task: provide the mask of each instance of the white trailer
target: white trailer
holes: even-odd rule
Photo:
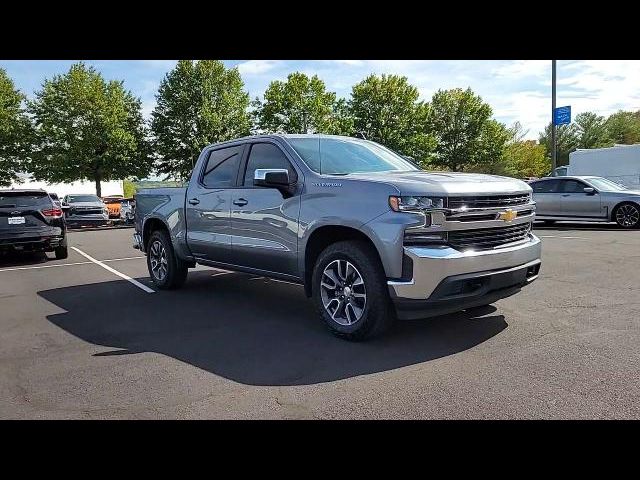
[[[554,176],[576,175],[580,176],[585,175],[599,176],[634,189],[640,189],[640,144],[632,145],[615,145],[614,147],[593,149],[579,149],[569,154],[569,165],[555,168]]]
[[[95,182],[91,181],[79,181],[68,183],[49,183],[42,181],[35,181],[27,175],[18,175],[22,178],[22,183],[14,183],[8,188],[25,189],[42,189],[50,193],[56,193],[60,199],[68,194],[96,194]],[[123,180],[115,180],[113,181],[105,181],[101,182],[101,194],[103,197],[115,195],[124,195]]]

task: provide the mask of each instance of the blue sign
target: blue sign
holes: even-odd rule
[[[554,112],[554,125],[560,125],[567,124],[571,123],[571,106],[564,106],[562,107],[557,107]]]

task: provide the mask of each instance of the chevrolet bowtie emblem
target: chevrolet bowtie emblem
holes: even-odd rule
[[[506,211],[502,212],[500,212],[498,218],[506,222],[510,222],[517,218],[517,213],[516,211],[511,209],[507,209]]]

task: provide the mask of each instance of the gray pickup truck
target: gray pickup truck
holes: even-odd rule
[[[187,187],[140,190],[136,197],[134,246],[146,254],[150,276],[159,289],[174,289],[184,284],[188,269],[199,264],[286,280],[303,285],[306,295],[313,298],[319,314],[333,333],[354,341],[381,333],[396,319],[422,318],[483,306],[511,295],[537,278],[541,263],[541,242],[531,231],[535,210],[530,187],[520,180],[488,175],[456,173],[432,173],[420,170],[412,162],[375,142],[347,137],[323,135],[257,135],[208,146],[200,154]]]

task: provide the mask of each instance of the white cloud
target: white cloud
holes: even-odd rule
[[[276,68],[281,63],[280,61],[262,60],[249,60],[251,61],[246,61],[237,65],[239,71],[241,75],[254,75],[263,74],[268,72]]]

